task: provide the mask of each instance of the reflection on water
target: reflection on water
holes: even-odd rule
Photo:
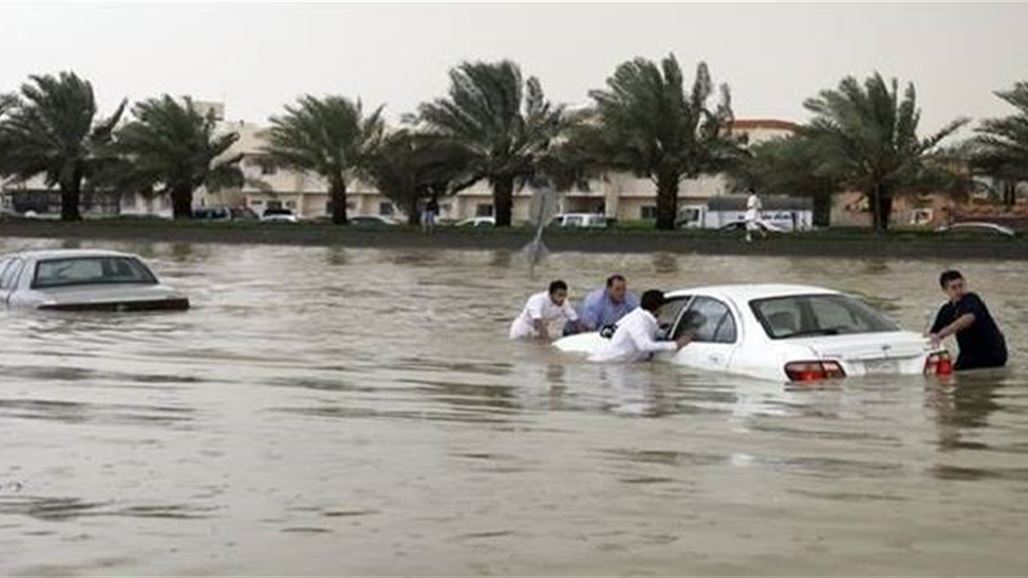
[[[1020,294],[1028,275],[1022,263],[957,263],[988,300],[1012,347],[1012,368],[938,381],[880,378],[816,387],[793,387],[660,365],[596,366],[535,344],[507,342],[506,326],[525,298],[553,278],[565,278],[578,298],[613,272],[624,273],[636,290],[757,281],[824,284],[861,295],[912,329],[921,329],[941,300],[934,282],[939,269],[952,263],[692,256],[555,254],[530,281],[516,253],[197,245],[135,242],[115,247],[144,255],[168,281],[189,291],[196,308],[184,314],[102,316],[4,312],[0,336],[0,574],[754,574],[1021,574],[1028,565],[1025,491],[1028,480],[1028,415],[1023,368],[1028,310]],[[1,248],[96,246],[85,242],[8,241]]]

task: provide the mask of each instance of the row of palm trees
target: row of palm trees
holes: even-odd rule
[[[304,96],[271,118],[263,153],[275,165],[317,174],[329,184],[332,222],[347,223],[346,191],[355,178],[369,180],[416,220],[419,202],[485,182],[492,188],[497,226],[510,226],[514,191],[528,183],[565,189],[606,171],[626,171],[653,181],[657,189],[657,228],[674,228],[680,182],[706,174],[728,173],[741,185],[755,186],[767,192],[811,195],[822,209],[836,191],[859,191],[868,196],[876,229],[887,229],[894,197],[927,190],[958,190],[967,179],[952,169],[954,160],[967,161],[976,170],[1014,183],[1028,178],[1028,82],[998,94],[1019,110],[1014,116],[982,122],[974,139],[957,148],[941,149],[941,142],[969,121],[961,118],[925,138],[918,131],[920,116],[914,88],[874,74],[863,82],[851,77],[804,103],[813,116],[793,136],[750,146],[734,131],[729,87],[715,86],[705,63],[699,63],[689,85],[673,53],[659,62],[639,58],[619,64],[602,89],[589,91],[591,106],[576,110],[548,101],[537,78],[525,78],[515,62],[465,62],[451,70],[448,94],[424,103],[398,127],[387,127],[381,106],[368,110],[358,98]],[[136,103],[129,111],[125,101],[109,116],[99,115],[90,83],[67,71],[56,76],[32,76],[16,95],[0,95],[0,176],[23,181],[41,175],[62,193],[62,219],[77,220],[82,191],[130,191],[171,197],[175,218],[189,218],[194,191],[242,185],[241,156],[230,152],[239,135],[218,130],[214,116],[201,114],[191,101],[166,95]]]

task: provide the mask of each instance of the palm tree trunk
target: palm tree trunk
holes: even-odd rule
[[[831,221],[831,213],[832,197],[831,193],[818,193],[813,196],[812,224],[817,227],[830,227]]]
[[[880,183],[873,184],[873,192],[869,203],[871,208],[873,229],[876,233],[883,233],[887,231],[892,210],[892,199],[891,195],[884,185]]]
[[[347,189],[345,181],[340,176],[332,179],[330,186],[331,214],[332,222],[337,225],[346,225],[348,221],[347,214]]]
[[[678,175],[657,175],[657,203],[656,228],[659,230],[673,230],[677,216],[677,210],[679,186],[679,180]]]
[[[80,211],[81,187],[82,179],[81,175],[76,172],[69,180],[60,183],[61,209],[61,221],[80,221],[82,218]]]
[[[497,227],[510,227],[512,220],[514,178],[504,176],[493,180],[494,214]]]
[[[187,185],[178,185],[171,189],[171,195],[173,214],[173,218],[176,220],[192,218],[192,204],[193,192],[192,188]]]
[[[410,200],[409,208],[407,212],[409,225],[416,226],[420,224],[420,215],[418,210],[419,200],[418,196],[414,195]]]

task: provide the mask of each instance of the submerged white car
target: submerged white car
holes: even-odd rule
[[[184,310],[189,308],[189,300],[185,295],[161,283],[151,270],[137,256],[118,252],[91,250],[55,250],[18,253],[0,257],[0,299],[10,307],[68,311],[127,311]]]
[[[879,374],[950,374],[953,366],[945,349],[932,347],[923,335],[904,330],[894,322],[861,301],[838,292],[818,287],[764,284],[711,286],[677,291],[667,294],[668,301],[659,312],[658,319],[669,340],[687,333],[693,334],[693,341],[676,353],[659,353],[656,359],[669,359],[672,363],[705,370],[740,374],[765,379],[796,382]],[[592,353],[602,346],[610,331],[570,335],[553,343],[562,351]]]

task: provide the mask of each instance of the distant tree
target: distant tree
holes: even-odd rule
[[[464,149],[451,143],[403,129],[396,131],[386,137],[366,172],[370,179],[382,193],[399,206],[403,207],[410,224],[418,224],[420,216],[420,204],[424,201],[453,193],[455,180],[461,175],[468,161]]]
[[[976,136],[970,143],[970,161],[975,172],[993,177],[999,181],[1002,187],[1001,196],[1005,204],[1012,206],[1016,200],[1016,187],[1019,182],[1028,181],[1028,82],[1017,82],[1011,90],[998,91],[994,94],[1016,109],[1014,114],[1004,117],[984,120],[976,130]]]
[[[109,118],[99,119],[92,85],[71,72],[63,72],[58,75],[34,75],[21,87],[20,98],[13,100],[8,96],[5,103],[6,112],[0,123],[0,146],[4,151],[0,161],[0,174],[22,182],[43,174],[47,186],[58,186],[61,197],[61,219],[66,220],[81,220],[79,204],[84,182],[89,180],[103,164],[111,160],[109,146],[112,136],[126,105],[124,100]]]
[[[820,148],[817,140],[800,134],[783,138],[773,139],[749,146],[750,156],[731,169],[731,174],[740,185],[754,188],[763,193],[774,195],[811,196],[813,203],[813,225],[825,227],[830,225],[832,195],[839,191],[842,184],[839,178],[826,169],[826,152]]]
[[[538,171],[551,146],[564,127],[564,107],[547,102],[538,79],[533,76],[524,81],[518,64],[506,60],[498,62],[465,62],[450,71],[451,85],[447,96],[420,105],[417,117],[419,125],[426,133],[462,149],[461,155],[466,161],[457,188],[466,187],[483,180],[487,181],[492,189],[497,227],[511,225],[514,190]]]
[[[817,97],[805,101],[805,107],[815,115],[805,130],[824,152],[823,173],[839,179],[848,188],[862,192],[868,197],[875,231],[884,231],[888,228],[894,199],[896,195],[922,190],[925,183],[941,180],[939,171],[946,170],[944,164],[930,161],[940,142],[966,123],[967,119],[957,119],[923,140],[918,135],[920,113],[913,84],[908,83],[901,96],[896,78],[888,83],[876,72],[862,84],[853,77],[846,77],[835,90],[824,90]]]
[[[132,111],[134,118],[117,131],[114,148],[121,156],[121,161],[104,172],[104,180],[119,185],[120,190],[152,191],[157,195],[167,194],[171,197],[174,219],[187,219],[192,217],[192,202],[195,191],[202,186],[212,192],[224,187],[240,186],[244,180],[239,165],[241,154],[228,155],[229,148],[240,138],[237,132],[219,133],[214,116],[199,114],[190,98],[177,100],[168,95],[158,98],[152,98],[136,104]]]
[[[745,156],[741,140],[730,133],[733,119],[729,87],[721,84],[719,100],[712,105],[710,101],[714,89],[706,63],[699,62],[691,89],[686,92],[682,71],[676,58],[672,53],[658,64],[650,60],[639,58],[620,64],[608,80],[606,89],[589,91],[595,103],[592,116],[575,130],[572,138],[580,143],[579,149],[591,152],[595,161],[609,169],[629,171],[641,177],[649,177],[657,187],[657,229],[673,229],[676,220],[679,186],[682,181],[706,174],[716,174],[728,168]]]
[[[347,224],[347,188],[350,181],[361,172],[369,170],[384,136],[384,124],[381,106],[368,113],[364,111],[361,101],[338,96],[315,97],[308,95],[299,99],[295,105],[286,105],[284,115],[272,117],[265,152],[274,163],[291,169],[315,173],[328,181],[333,224]]]

